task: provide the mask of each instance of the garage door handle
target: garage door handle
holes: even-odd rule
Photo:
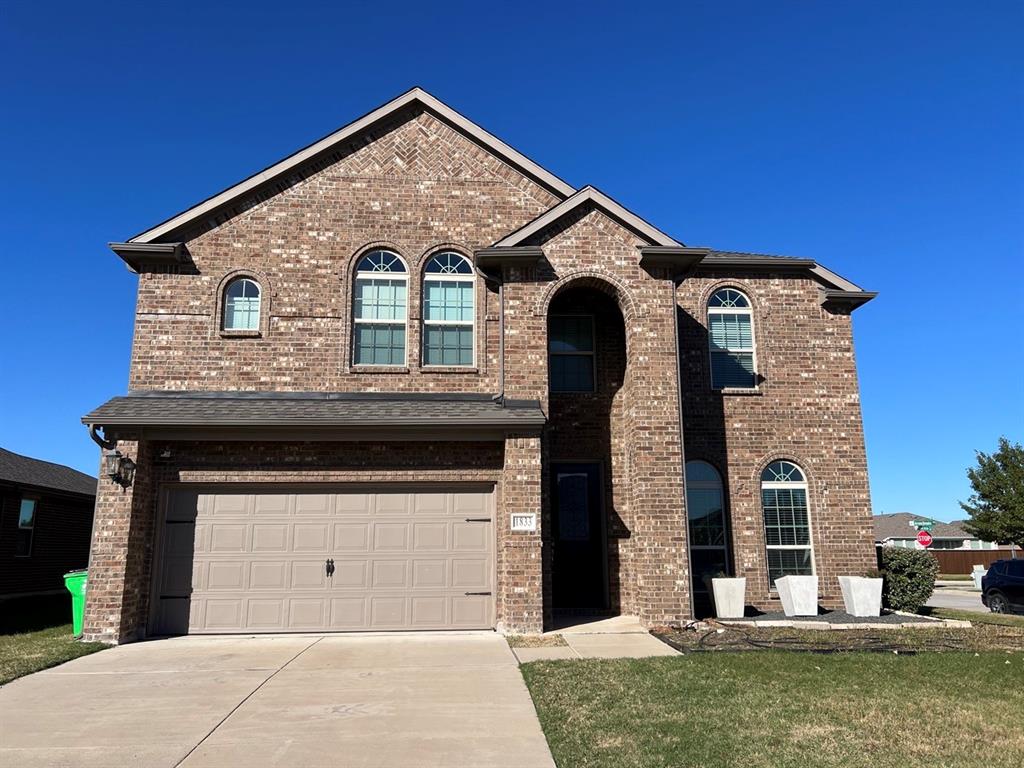
[[[465,592],[464,594],[467,596],[489,596],[493,594],[489,591],[484,592]]]
[[[491,522],[491,518],[465,518],[465,522]]]
[[[335,570],[335,565],[333,559],[327,559],[325,565],[325,569],[327,577],[332,577]]]

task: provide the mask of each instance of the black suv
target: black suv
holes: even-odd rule
[[[1024,612],[1024,559],[1004,559],[992,563],[982,581],[982,602],[994,613],[1008,613],[1016,611]]]

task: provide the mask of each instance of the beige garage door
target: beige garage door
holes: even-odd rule
[[[256,632],[490,628],[493,624],[494,543],[491,488],[474,487],[407,490],[377,486],[342,490],[176,489],[167,493],[156,582],[153,627],[156,634]]]

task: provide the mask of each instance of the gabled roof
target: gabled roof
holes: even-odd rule
[[[933,523],[930,533],[935,538],[971,539],[976,538],[964,530],[959,522],[946,523],[923,516],[903,512],[877,515],[873,517],[875,536],[875,541],[884,541],[888,539],[914,539],[917,534],[917,529],[911,526],[911,522],[915,520],[929,521]]]
[[[92,496],[96,495],[97,479],[66,466],[25,456],[0,448],[0,482]]]
[[[356,120],[261,171],[130,239],[130,243],[149,243],[159,241],[197,221],[251,193],[258,188],[271,183],[355,136],[390,117],[396,112],[412,105],[419,105],[488,150],[504,162],[525,174],[560,198],[567,198],[575,192],[575,188],[545,169],[421,88],[415,87]]]
[[[678,246],[682,244],[636,215],[602,192],[591,185],[587,185],[567,199],[542,214],[519,229],[495,243],[494,247],[508,247],[521,245],[530,238],[581,206],[592,203],[612,218],[648,241],[653,245],[668,246]]]

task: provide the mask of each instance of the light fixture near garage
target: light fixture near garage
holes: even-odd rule
[[[126,489],[132,485],[136,469],[136,463],[131,459],[124,456],[116,449],[109,449],[104,451],[103,458],[103,472],[111,481]]]

